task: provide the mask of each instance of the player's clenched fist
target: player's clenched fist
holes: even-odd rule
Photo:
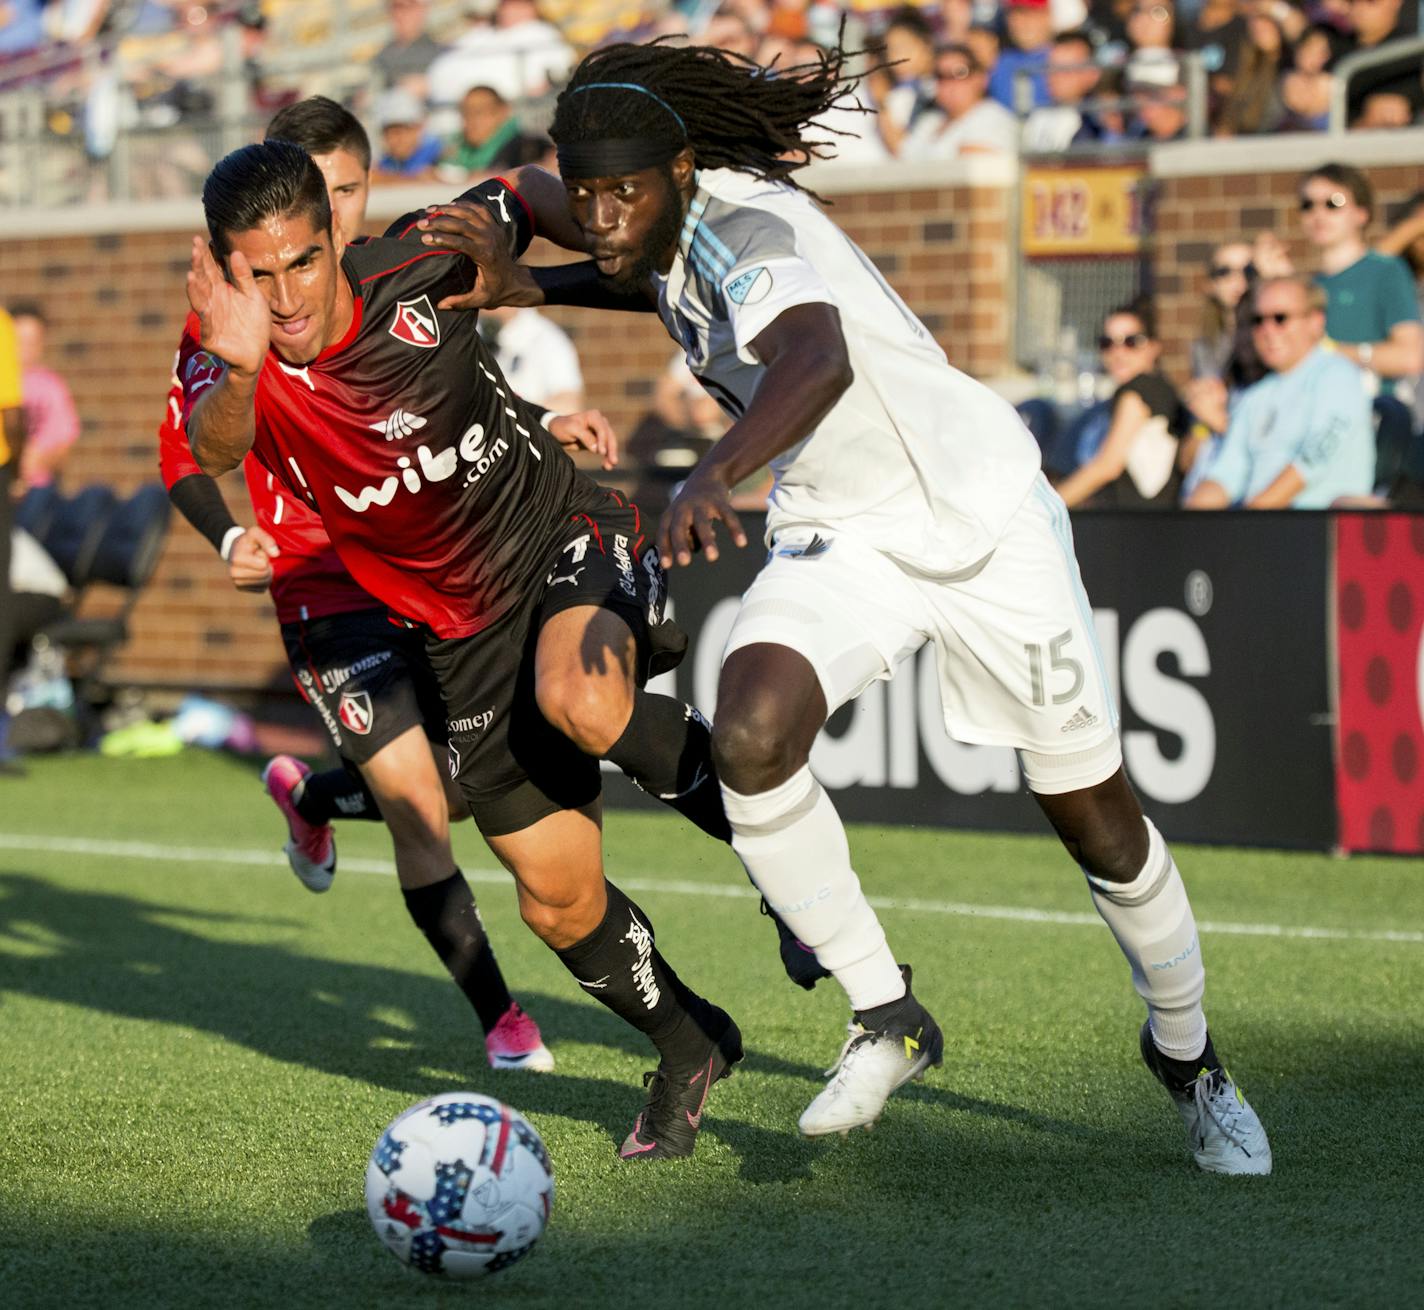
[[[279,554],[278,545],[271,535],[260,527],[255,525],[245,530],[236,540],[228,557],[230,578],[236,588],[245,591],[262,592],[267,590],[273,578],[272,559]]]
[[[269,348],[271,326],[271,310],[267,297],[257,288],[248,260],[235,250],[228,260],[232,281],[227,280],[205,241],[194,236],[191,264],[187,279],[188,299],[200,322],[201,345],[237,372],[256,375]]]

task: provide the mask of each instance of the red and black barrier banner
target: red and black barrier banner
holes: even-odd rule
[[[1125,768],[1147,811],[1170,839],[1304,849],[1331,849],[1336,841],[1330,690],[1330,516],[1316,513],[1101,513],[1076,514],[1072,529],[1107,671],[1120,705]],[[1047,824],[1024,786],[1013,750],[956,744],[943,731],[934,652],[926,649],[900,669],[890,684],[874,683],[854,705],[837,712],[818,742],[811,763],[848,821],[1041,832]],[[677,570],[670,581],[674,614],[692,638],[688,658],[662,687],[714,714],[717,671],[739,598],[765,559],[759,548],[724,548],[721,559]],[[610,799],[620,804],[647,802],[629,784],[609,775]],[[759,541],[760,516],[744,515],[748,536]]]
[[[1336,516],[1335,597],[1338,674],[1338,741],[1336,783],[1340,846],[1345,850],[1424,854],[1424,647],[1424,515],[1347,513]]]

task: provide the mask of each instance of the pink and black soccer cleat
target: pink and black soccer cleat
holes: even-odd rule
[[[519,1069],[543,1072],[553,1071],[555,1058],[543,1043],[538,1025],[517,1003],[513,1003],[486,1036],[486,1048],[490,1065],[496,1070]]]
[[[334,832],[330,824],[312,825],[299,814],[293,797],[311,771],[306,764],[288,755],[277,755],[269,761],[262,773],[263,784],[285,818],[291,835],[284,847],[292,871],[309,891],[319,893],[328,890],[332,883],[336,867],[336,854]]]
[[[739,1029],[725,1013],[709,1003],[707,1027],[721,1034],[714,1039],[709,1038],[705,1056],[693,1067],[676,1070],[663,1064],[644,1075],[644,1084],[649,1090],[648,1100],[619,1151],[620,1158],[630,1161],[685,1157],[692,1155],[711,1085],[732,1073],[734,1064],[744,1056]]]

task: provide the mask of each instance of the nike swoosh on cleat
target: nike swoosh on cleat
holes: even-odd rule
[[[630,1147],[626,1141],[620,1151],[620,1158],[629,1158],[654,1149],[657,1145],[656,1141],[645,1143],[640,1140],[638,1136],[642,1123],[642,1115],[639,1115],[632,1132],[629,1137],[634,1146]]]
[[[711,1080],[710,1077],[704,1084],[702,1098],[696,1112],[685,1112],[689,1124],[696,1130],[700,1128],[702,1113],[710,1086]],[[689,1087],[706,1074],[710,1074],[713,1063],[713,1058],[709,1057],[706,1067],[689,1080]]]

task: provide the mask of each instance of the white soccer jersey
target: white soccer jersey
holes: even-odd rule
[[[670,332],[682,345],[692,371],[734,419],[748,407],[766,371],[751,352],[752,340],[785,310],[797,304],[824,303],[837,307],[855,381],[813,433],[772,461],[777,482],[769,500],[768,535],[792,525],[822,525],[853,534],[918,571],[937,576],[956,572],[986,557],[1029,492],[1039,471],[1038,446],[1008,401],[950,366],[942,350],[859,248],[802,192],[737,171],[701,170],[673,266],[659,288],[659,312]]]

